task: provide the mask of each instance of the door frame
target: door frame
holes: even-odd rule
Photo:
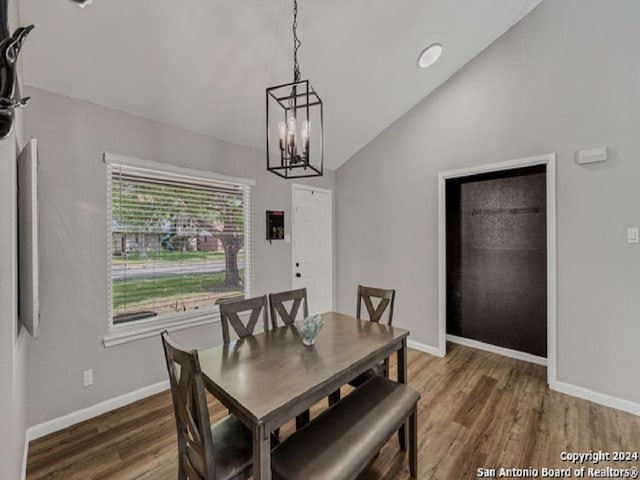
[[[333,190],[301,184],[292,183],[291,211],[291,239],[292,243],[291,250],[292,259],[291,266],[291,284],[293,288],[295,273],[295,210],[296,206],[295,197],[296,190],[321,192],[328,195],[329,200],[330,220],[329,224],[330,228],[329,237],[331,239],[330,246],[329,275],[329,292],[330,306],[331,312],[334,308],[334,250],[335,246],[334,231]]]
[[[446,281],[446,180],[456,178],[539,165],[546,165],[546,218],[547,268],[547,378],[548,384],[553,385],[557,382],[557,371],[556,367],[557,357],[557,284],[556,261],[557,257],[556,230],[556,153],[550,153],[543,155],[535,156],[441,172],[438,173],[438,316],[438,354],[444,357],[446,353],[446,300],[447,296]]]

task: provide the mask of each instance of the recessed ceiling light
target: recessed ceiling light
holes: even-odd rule
[[[435,63],[440,57],[442,53],[442,46],[438,43],[434,43],[423,50],[420,55],[418,59],[418,67],[423,69],[428,67]]]

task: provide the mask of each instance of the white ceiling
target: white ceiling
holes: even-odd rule
[[[196,132],[261,149],[265,148],[265,88],[292,80],[292,0],[97,0],[82,10],[66,0],[18,0],[20,23],[37,25],[22,49],[25,84],[89,101]],[[298,33],[303,45],[298,53],[303,78],[309,79],[324,101],[325,127],[325,165],[334,170],[538,5],[542,0],[299,0]],[[417,58],[424,47],[435,42],[443,44],[443,57],[427,70],[417,69]]]

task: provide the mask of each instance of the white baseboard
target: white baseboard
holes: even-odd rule
[[[99,403],[90,407],[70,413],[66,415],[29,427],[26,433],[26,443],[49,434],[63,429],[80,422],[100,415],[160,392],[169,389],[169,381],[166,380],[134,391]],[[25,463],[26,461],[26,452],[25,454]]]
[[[547,367],[547,360],[546,358],[510,349],[489,344],[479,341],[448,334],[447,333],[446,338],[447,341],[469,347],[494,353],[511,358],[517,359],[544,366]]]
[[[604,394],[585,388],[559,381],[557,381],[549,385],[550,389],[576,397],[609,407],[630,413],[635,415],[640,416],[640,403],[630,401]]]
[[[444,357],[444,352],[440,352],[440,350],[436,347],[420,343],[412,340],[408,340],[406,345],[410,348],[439,357]]]

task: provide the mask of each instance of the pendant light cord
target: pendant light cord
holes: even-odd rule
[[[298,11],[297,0],[294,0],[293,19],[293,25],[292,25],[294,44],[294,82],[298,82],[301,78],[300,69],[297,56],[298,50],[301,46],[301,42],[297,35],[297,13]]]

